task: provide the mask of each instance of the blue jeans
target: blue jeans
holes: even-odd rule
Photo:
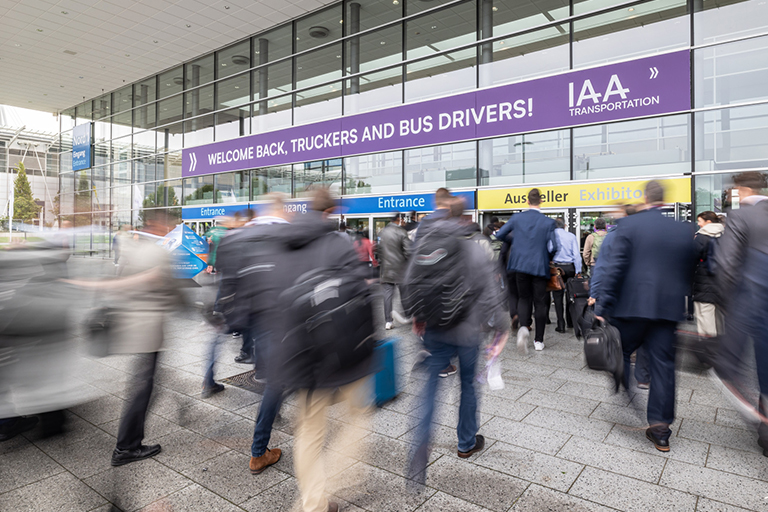
[[[647,410],[647,420],[655,435],[661,439],[668,439],[672,433],[668,426],[674,422],[675,394],[675,338],[676,323],[671,321],[636,319],[616,319],[615,324],[621,335],[624,360],[624,386],[629,390],[630,355],[641,347],[646,354],[652,385],[650,389]]]
[[[475,387],[476,366],[479,350],[479,343],[472,346],[458,346],[440,342],[440,334],[427,331],[424,337],[424,345],[426,350],[430,352],[430,356],[425,362],[428,374],[424,399],[424,415],[419,424],[417,431],[417,445],[426,450],[430,441],[432,419],[434,412],[434,405],[439,377],[439,373],[449,365],[452,357],[458,356],[459,362],[459,374],[461,382],[461,395],[457,430],[458,440],[458,450],[463,451],[469,451],[475,446],[478,429],[477,404],[477,395]]]
[[[204,378],[204,388],[210,388],[215,385],[214,376],[214,367],[218,351],[219,344],[228,336],[220,332],[216,332],[213,337],[209,345],[208,355],[206,365],[206,372]]]
[[[268,380],[263,396],[254,430],[251,452],[253,457],[259,457],[265,453],[269,443],[273,424],[278,413],[283,400],[283,392],[281,387],[273,384]]]

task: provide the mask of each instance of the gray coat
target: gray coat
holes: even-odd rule
[[[406,264],[410,253],[410,241],[406,229],[394,223],[389,223],[381,232],[379,237],[380,239],[377,249],[377,258],[380,264],[381,272],[380,282],[398,284],[402,282],[404,276]]]

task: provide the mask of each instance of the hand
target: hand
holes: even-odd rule
[[[209,267],[208,265],[205,271],[206,273],[211,274],[213,270],[213,267],[209,265]]]
[[[426,322],[417,322],[415,318],[413,320],[412,332],[418,336],[423,337],[425,333],[426,326]]]
[[[508,340],[510,332],[506,331],[502,333],[497,333],[498,341],[494,345],[490,346],[488,351],[486,355],[487,359],[492,359],[498,356],[503,350]]]
[[[596,299],[592,297],[591,296],[588,300],[587,304],[590,306],[592,306],[596,303]]]
[[[606,322],[604,318],[605,317],[599,316],[596,315],[595,318],[601,322],[605,323]]]

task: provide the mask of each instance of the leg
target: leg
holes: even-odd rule
[[[241,353],[247,356],[246,362],[247,360],[253,361],[255,357],[255,350],[254,333],[251,328],[247,328],[241,331],[242,342]]]
[[[696,321],[698,333],[702,336],[717,336],[716,306],[710,303],[694,302],[694,314]]]
[[[648,352],[648,347],[644,346],[640,346],[636,352],[635,373],[634,371],[635,378],[638,384],[647,384],[651,382],[649,369],[650,365],[650,360]]]
[[[669,427],[674,421],[675,395],[675,323],[666,321],[652,321],[647,323],[646,348],[650,363],[651,385],[648,402],[648,421],[654,434],[660,439],[665,440],[669,438],[671,434]]]
[[[326,481],[322,451],[326,427],[326,411],[331,402],[332,394],[329,390],[319,389],[315,390],[300,390],[298,394],[299,414],[295,440],[295,469],[302,502],[303,512],[326,512],[328,504],[325,494]]]
[[[224,335],[218,332],[216,332],[209,345],[208,356],[208,360],[206,366],[207,369],[204,378],[203,388],[213,388],[216,384],[214,380],[214,367],[219,345]]]
[[[268,381],[265,389],[263,399],[260,405],[259,411],[254,431],[251,451],[252,457],[260,457],[265,453],[271,436],[271,432],[273,424],[282,404],[283,396],[282,389]]]
[[[121,419],[117,439],[117,450],[132,450],[140,447],[144,436],[145,421],[153,385],[158,353],[144,354],[140,362],[141,368],[131,381],[135,388],[132,396],[126,405]]]
[[[623,384],[626,390],[630,390],[630,382],[631,354],[637,350],[641,345],[643,341],[645,321],[635,321],[631,320],[617,319],[614,323],[620,333],[623,353],[624,363]]]
[[[383,294],[384,310],[385,322],[390,323],[393,321],[392,314],[394,293],[395,285],[391,283],[382,283],[381,286]]]
[[[476,368],[479,350],[479,345],[470,347],[458,347],[458,351],[461,385],[461,395],[457,430],[458,440],[458,450],[465,452],[474,448],[478,431],[477,400],[475,382]]]
[[[533,276],[526,274],[518,273],[515,274],[518,294],[518,315],[520,326],[530,328],[532,323],[533,301],[533,286],[532,282]]]
[[[507,274],[506,273],[508,286],[509,300],[510,318],[515,318],[518,314],[518,291],[516,277],[516,273],[511,273]]]
[[[564,289],[559,291],[553,291],[552,294],[554,301],[554,307],[557,319],[557,323],[556,325],[558,330],[564,330],[565,328],[564,302],[565,294]]]
[[[548,302],[549,294],[546,290],[548,280],[545,278],[532,276],[532,285],[535,320],[535,332],[534,341],[543,342],[548,312]]]

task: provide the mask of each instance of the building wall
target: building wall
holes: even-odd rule
[[[0,210],[3,217],[7,216],[8,210],[8,201],[10,190],[14,185],[18,164],[24,162],[33,197],[38,200],[45,202],[44,222],[51,225],[55,219],[55,200],[58,194],[58,154],[49,152],[49,149],[58,136],[23,131],[10,143],[17,130],[0,128]]]
[[[115,230],[122,223],[138,224],[140,208],[169,208],[177,216],[181,206],[253,201],[274,190],[302,198],[314,184],[324,184],[344,195],[428,191],[444,185],[452,188],[559,183],[568,181],[693,176],[695,211],[727,209],[732,173],[746,169],[768,170],[768,88],[768,7],[763,0],[652,0],[644,2],[538,0],[390,1],[364,0],[336,4],[62,112],[58,150],[61,154],[60,198],[62,215],[83,226],[93,224]],[[181,179],[181,149],[446,95],[681,49],[692,49],[692,110],[678,114],[383,153]],[[71,130],[75,125],[93,121],[94,168],[71,172]]]

